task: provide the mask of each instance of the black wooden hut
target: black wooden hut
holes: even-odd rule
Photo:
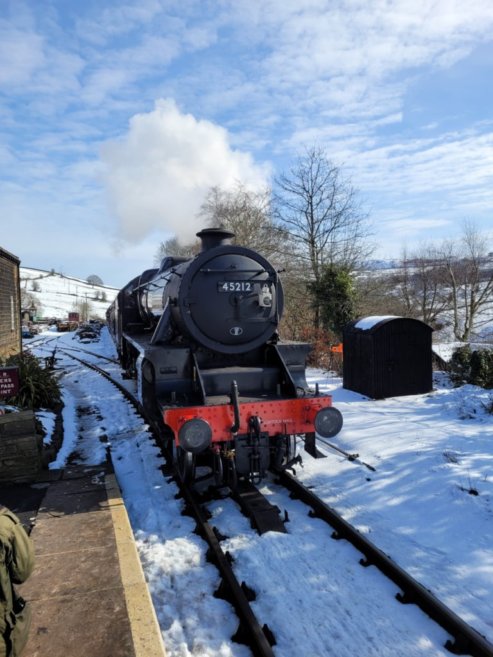
[[[408,318],[391,316],[364,317],[345,326],[343,341],[343,387],[355,391],[375,399],[404,395],[423,394],[432,390],[432,328],[418,320]]]

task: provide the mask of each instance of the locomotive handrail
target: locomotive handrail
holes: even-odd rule
[[[155,289],[159,287],[157,283],[155,283],[155,279],[150,281],[149,282],[143,283],[133,288],[132,289],[132,293],[139,291],[142,288],[149,288],[154,285]],[[164,280],[168,283],[170,279],[163,276],[162,275],[159,279],[160,281]]]
[[[198,270],[205,273],[220,273],[226,275],[231,272],[234,273],[252,273],[258,275],[263,273],[272,274],[277,278],[275,270],[260,269],[240,269],[236,268],[227,270],[223,269],[201,268]]]
[[[239,406],[238,387],[236,380],[233,380],[231,384],[231,403],[233,407],[234,415],[234,423],[231,428],[231,432],[234,434],[237,434],[241,423]]]

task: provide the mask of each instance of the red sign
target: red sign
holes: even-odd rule
[[[19,392],[19,372],[18,367],[5,367],[0,369],[0,398],[6,398],[14,396]]]
[[[79,322],[80,320],[80,316],[78,312],[69,312],[68,315],[68,321],[71,322]]]

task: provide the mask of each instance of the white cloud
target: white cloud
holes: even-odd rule
[[[237,178],[253,185],[263,184],[269,175],[247,152],[275,160],[280,170],[307,145],[321,144],[336,163],[340,163],[372,202],[378,196],[375,215],[395,218],[430,217],[431,224],[413,224],[423,232],[437,230],[441,219],[488,212],[493,205],[492,128],[475,123],[475,131],[467,133],[464,127],[487,116],[488,102],[467,117],[450,106],[451,121],[437,113],[428,116],[428,99],[413,95],[421,78],[435,74],[444,86],[454,77],[436,71],[450,67],[493,38],[493,3],[489,0],[344,0],[335,3],[324,0],[223,0],[211,4],[192,0],[126,0],[75,5],[57,0],[42,8],[37,0],[12,1],[0,22],[0,90],[6,90],[0,110],[0,161],[5,179],[18,186],[18,195],[30,198],[37,221],[44,199],[59,202],[42,215],[66,221],[74,205],[87,212],[88,220],[113,228],[100,203],[97,213],[92,199],[101,191],[96,162],[100,141],[122,136],[106,144],[103,153],[107,189],[123,235],[129,240],[184,228],[189,236],[197,229],[196,213],[206,189],[215,184],[225,186]],[[475,64],[474,74],[483,75],[488,66],[475,55],[459,69]],[[171,102],[161,102],[150,112],[151,103],[159,97],[173,97],[189,114],[181,113]],[[439,134],[455,128],[458,134]]]
[[[419,70],[449,67],[466,56],[482,42],[490,41],[493,25],[493,4],[488,0],[475,0],[465,3],[461,0],[391,0],[346,0],[340,3],[331,3],[313,0],[264,0],[248,4],[248,10],[241,2],[231,6],[230,24],[236,24],[237,31],[243,30],[242,38],[251,40],[253,54],[260,47],[264,53],[262,62],[258,61],[258,93],[264,92],[264,103],[269,106],[269,98],[275,97],[279,105],[289,102],[298,123],[297,127],[322,127],[323,121],[312,121],[316,108],[326,116],[367,117],[372,119],[401,111],[406,84],[417,75]],[[249,61],[254,62],[255,57],[252,53]]]
[[[434,139],[424,139],[394,144],[360,153],[354,153],[350,160],[357,174],[360,186],[367,189],[392,191],[396,194],[418,194],[424,192],[447,192],[451,199],[468,190],[475,194],[479,188],[489,189],[489,203],[493,205],[493,132],[478,133],[468,130],[463,133],[443,135]]]
[[[249,154],[231,149],[228,133],[221,127],[206,120],[198,120],[190,114],[182,114],[172,100],[159,100],[153,111],[147,114],[138,114],[131,119],[128,133],[122,139],[107,142],[102,149],[102,158],[106,166],[105,178],[111,206],[120,223],[122,234],[127,240],[141,239],[154,230],[170,231],[185,240],[190,239],[202,226],[197,214],[206,193],[212,186],[231,187],[238,181],[255,188],[265,185],[269,172],[266,165],[257,165]]]
[[[43,49],[43,38],[32,32],[12,28],[6,23],[2,21],[0,25],[0,86],[16,86],[28,83],[34,72],[43,67],[45,60]]]

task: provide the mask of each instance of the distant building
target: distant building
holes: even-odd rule
[[[0,247],[0,358],[5,358],[11,355],[19,354],[22,350],[21,331],[20,294],[20,279],[19,274],[20,260],[15,256]]]

